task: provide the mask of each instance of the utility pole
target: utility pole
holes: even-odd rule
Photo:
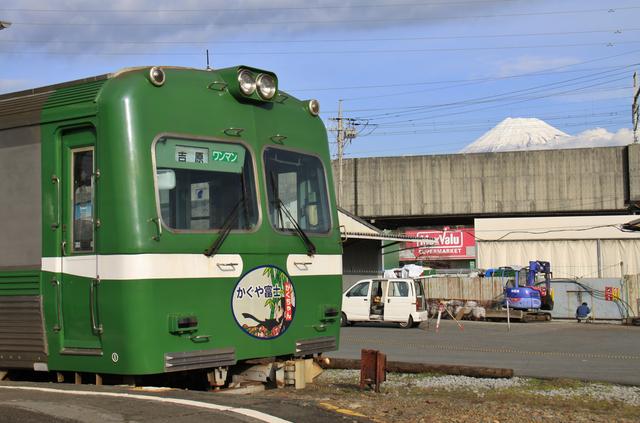
[[[340,99],[338,107],[337,128],[337,133],[336,140],[337,138],[338,161],[339,172],[338,185],[338,204],[341,204],[342,199],[343,173],[343,163],[344,141],[344,134],[342,114],[342,99]]]
[[[634,143],[639,143],[638,132],[638,126],[640,115],[638,101],[640,93],[640,87],[637,80],[637,72],[634,72],[633,77],[633,94],[632,111],[632,115],[633,133]]]
[[[338,122],[336,126],[337,127],[329,128],[330,131],[335,131],[336,133],[338,167],[338,189],[337,201],[340,206],[342,201],[343,183],[343,163],[344,149],[347,143],[348,143],[357,136],[357,130],[355,129],[356,119],[348,118],[343,118],[342,113],[342,99],[340,99],[338,106],[338,114],[337,118],[330,118],[329,120]]]

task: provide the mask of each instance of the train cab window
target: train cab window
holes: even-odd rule
[[[232,229],[242,229],[249,230],[255,227],[258,221],[258,212],[252,160],[244,145],[170,138],[162,138],[156,142],[156,177],[161,215],[164,225],[175,230],[206,231],[220,229],[228,222]]]
[[[278,230],[285,231],[293,231],[296,223],[304,232],[319,233],[326,233],[330,231],[331,221],[325,172],[322,162],[318,157],[297,152],[284,150],[277,148],[266,148],[264,154],[264,163],[266,176],[270,223]]]
[[[94,192],[93,180],[94,166],[93,148],[87,148],[73,151],[73,238],[72,246],[74,252],[91,252],[94,248],[93,214]]]

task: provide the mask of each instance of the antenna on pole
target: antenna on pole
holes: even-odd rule
[[[206,69],[207,71],[211,71],[213,69],[210,67],[209,54],[209,49],[206,49]]]
[[[337,197],[338,205],[342,204],[343,184],[343,159],[345,147],[358,135],[358,131],[356,129],[356,125],[359,125],[358,119],[352,118],[344,118],[342,114],[342,99],[339,99],[338,108],[338,118],[329,118],[329,120],[337,122],[337,126],[328,130],[337,132],[336,133],[338,168],[338,176]]]
[[[640,86],[638,86],[637,76],[637,72],[634,72],[633,77],[633,92],[632,113],[633,135],[634,140],[633,142],[637,144],[639,142],[638,133],[638,125],[640,118],[640,113],[639,108],[638,101],[640,94]]]

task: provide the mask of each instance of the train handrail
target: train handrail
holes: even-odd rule
[[[94,334],[103,334],[103,325],[98,323],[98,319],[96,307],[97,302],[96,301],[96,296],[97,286],[100,282],[100,279],[96,278],[91,280],[90,287],[90,314],[92,329]]]
[[[61,316],[60,285],[60,281],[56,277],[52,277],[51,282],[55,287],[56,298],[55,302],[56,304],[56,322],[53,327],[53,332],[59,332],[61,329]]]
[[[54,173],[51,178],[52,183],[56,185],[56,189],[57,193],[56,198],[57,198],[56,211],[56,220],[51,226],[52,230],[55,230],[60,227],[61,223],[61,191],[60,180]]]

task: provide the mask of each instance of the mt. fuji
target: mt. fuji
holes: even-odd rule
[[[571,139],[571,135],[567,134],[539,119],[533,118],[507,118],[475,141],[464,148],[460,153],[475,153],[528,150],[556,148],[562,148],[560,144],[564,141]]]

